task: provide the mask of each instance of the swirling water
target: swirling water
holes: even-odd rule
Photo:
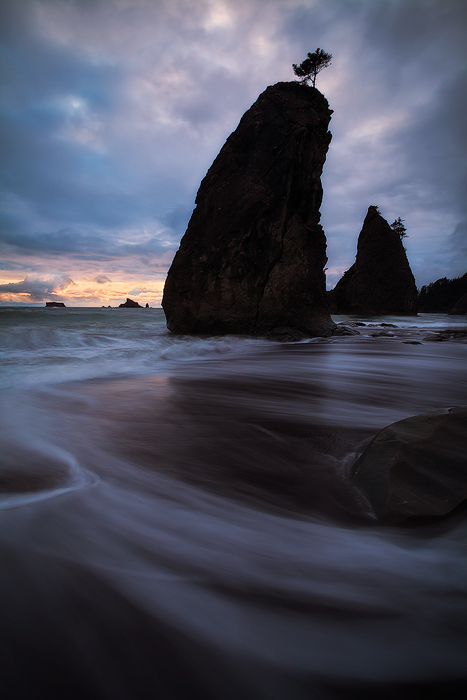
[[[464,697],[467,686],[467,517],[462,512],[441,522],[407,528],[380,527],[347,483],[348,469],[372,436],[385,425],[406,417],[467,404],[467,341],[423,342],[428,329],[466,327],[462,319],[429,314],[413,318],[365,319],[359,335],[286,344],[241,337],[205,338],[174,337],[166,331],[162,310],[0,308],[1,329],[0,574],[2,597],[2,696],[9,699],[62,698],[120,700],[149,698],[286,700],[352,698]],[[385,322],[389,337],[371,337]]]

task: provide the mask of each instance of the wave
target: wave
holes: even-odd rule
[[[165,331],[162,315],[111,311],[107,315],[76,312],[51,318],[43,310],[44,333],[32,334],[34,313],[28,314],[26,334],[12,335],[1,400],[0,485],[0,535],[2,615],[2,690],[9,700],[50,697],[137,700],[155,696],[169,700],[281,700],[422,697],[464,697],[466,688],[467,560],[465,513],[458,513],[442,522],[402,529],[379,526],[363,508],[346,480],[348,469],[373,434],[396,419],[466,403],[465,343],[461,341],[407,346],[397,337],[357,336],[283,344],[258,339],[173,337]]]

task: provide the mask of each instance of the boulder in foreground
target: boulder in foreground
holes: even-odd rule
[[[121,304],[120,304],[118,308],[143,308],[139,303],[129,298],[127,298],[126,302]]]
[[[241,119],[238,127],[229,137],[200,185],[193,214],[167,276],[162,303],[169,330],[175,333],[198,334],[267,334],[290,338],[330,335],[335,327],[327,310],[324,267],[327,258],[325,236],[319,222],[322,197],[321,175],[331,137],[328,129],[331,113],[327,100],[317,89],[289,81],[268,87]]]
[[[420,415],[397,422],[386,427],[377,435],[354,465],[351,475],[351,482],[366,499],[378,519],[387,524],[398,524],[418,518],[437,517],[446,515],[467,499],[467,409],[451,409],[447,414],[433,415]]]
[[[335,287],[328,295],[331,313],[381,315],[386,314],[417,315],[417,291],[414,278],[400,237],[381,215],[376,206],[370,206],[358,239],[357,252],[355,263],[344,274]]]

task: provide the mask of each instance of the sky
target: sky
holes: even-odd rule
[[[330,289],[354,261],[358,235],[369,205],[377,205],[389,223],[399,216],[405,221],[407,255],[419,287],[444,276],[455,277],[467,272],[467,2],[463,0],[4,0],[0,1],[1,107],[0,304],[41,304],[53,300],[72,306],[116,306],[128,297],[159,307],[165,276],[190,218],[198,186],[219,150],[244,113],[268,85],[295,79],[291,66],[319,47],[333,54],[332,65],[318,75],[317,85],[334,111],[330,126],[333,136],[323,174],[322,223],[328,242],[327,284]]]

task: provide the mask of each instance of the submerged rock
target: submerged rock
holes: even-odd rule
[[[439,332],[430,333],[423,337],[423,340],[429,342],[437,342],[448,341],[449,339],[449,333],[443,331],[439,331]]]
[[[350,336],[361,335],[360,331],[358,331],[352,326],[355,324],[351,324],[346,325],[342,324],[338,324],[336,328],[333,333],[334,336]],[[354,325],[359,325],[358,323]]]
[[[121,304],[120,304],[118,308],[143,308],[139,303],[129,298],[127,298],[126,302]]]
[[[397,422],[385,428],[377,435],[354,465],[351,475],[351,482],[367,500],[378,519],[385,523],[396,524],[416,518],[443,516],[467,499],[467,409],[454,409],[442,415],[420,415]]]
[[[447,341],[451,339],[458,340],[462,340],[467,338],[467,328],[459,328],[457,329],[445,329],[441,331],[437,331],[433,333],[430,333],[423,338],[424,341],[436,342]]]
[[[347,313],[377,315],[390,314],[417,315],[417,291],[414,278],[400,237],[380,214],[376,206],[370,206],[358,239],[357,253],[355,262],[344,274],[335,287],[328,295],[331,313]]]
[[[162,303],[169,330],[176,333],[203,334],[271,334],[280,337],[303,337],[330,335],[335,327],[327,310],[324,267],[327,259],[325,236],[319,223],[322,192],[320,177],[331,137],[327,129],[332,113],[324,96],[316,89],[292,81],[268,87],[241,119],[238,127],[229,137],[200,185],[193,214],[167,277]]]

